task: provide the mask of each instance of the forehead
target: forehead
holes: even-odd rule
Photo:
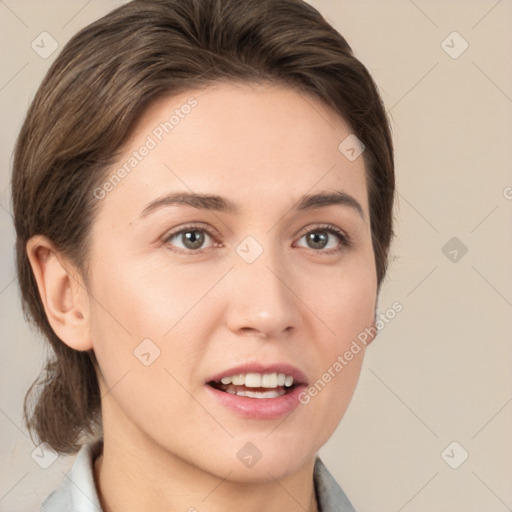
[[[106,175],[107,181],[116,174],[122,175],[109,190],[102,207],[122,208],[128,216],[134,214],[130,210],[165,193],[174,192],[190,192],[205,193],[228,197],[242,209],[246,208],[286,206],[303,195],[321,190],[343,190],[357,198],[363,208],[367,210],[365,170],[363,157],[350,161],[339,149],[340,143],[352,134],[350,127],[341,117],[319,100],[306,93],[282,85],[270,84],[240,84],[218,83],[201,90],[193,90],[156,100],[147,108],[138,121],[115,164]]]

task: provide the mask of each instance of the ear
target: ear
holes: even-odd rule
[[[34,235],[26,244],[27,253],[37,284],[40,296],[49,322],[56,335],[69,347],[79,351],[89,350],[93,348],[89,327],[89,314],[90,310],[89,295],[76,267],[60,254],[49,239],[41,235]]]

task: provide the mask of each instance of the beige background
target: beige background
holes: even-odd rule
[[[512,229],[512,0],[446,1],[406,0],[392,1],[310,0],[344,36],[377,81],[392,119],[396,147],[397,197],[397,235],[390,272],[381,295],[381,313],[397,300],[404,308],[384,329],[368,351],[355,397],[336,433],[320,453],[359,512],[501,512],[512,510]],[[14,140],[35,90],[58,50],[45,60],[32,50],[31,43],[43,30],[49,32],[61,46],[79,29],[119,5],[122,1],[5,0],[0,1],[1,74],[0,79],[1,132],[0,217],[1,242],[0,261],[1,371],[0,425],[1,437],[0,511],[33,511],[62,478],[74,459],[61,457],[47,469],[40,468],[30,457],[35,447],[22,426],[21,411],[23,395],[39,371],[44,355],[39,337],[25,325],[20,308],[13,263],[13,229],[10,215],[9,178]],[[464,449],[470,456],[457,470],[449,467],[459,460]],[[441,250],[452,237],[458,237],[458,247]],[[462,49],[465,40],[469,46],[457,59],[448,55]],[[452,441],[459,443],[456,447],[440,455]],[[461,257],[460,244],[467,246],[467,253]]]

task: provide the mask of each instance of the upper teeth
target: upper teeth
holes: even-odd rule
[[[222,384],[242,385],[247,387],[258,388],[256,387],[274,388],[281,386],[289,387],[293,385],[293,377],[280,373],[261,374],[259,373],[248,373],[246,374],[242,374],[225,377],[221,379]]]

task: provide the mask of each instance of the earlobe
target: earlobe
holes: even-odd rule
[[[37,284],[41,300],[49,322],[56,335],[65,343],[73,349],[81,351],[93,349],[90,337],[88,318],[89,309],[88,294],[82,282],[76,269],[62,255],[58,253],[49,239],[41,235],[36,235],[27,242],[26,248],[31,267]]]

